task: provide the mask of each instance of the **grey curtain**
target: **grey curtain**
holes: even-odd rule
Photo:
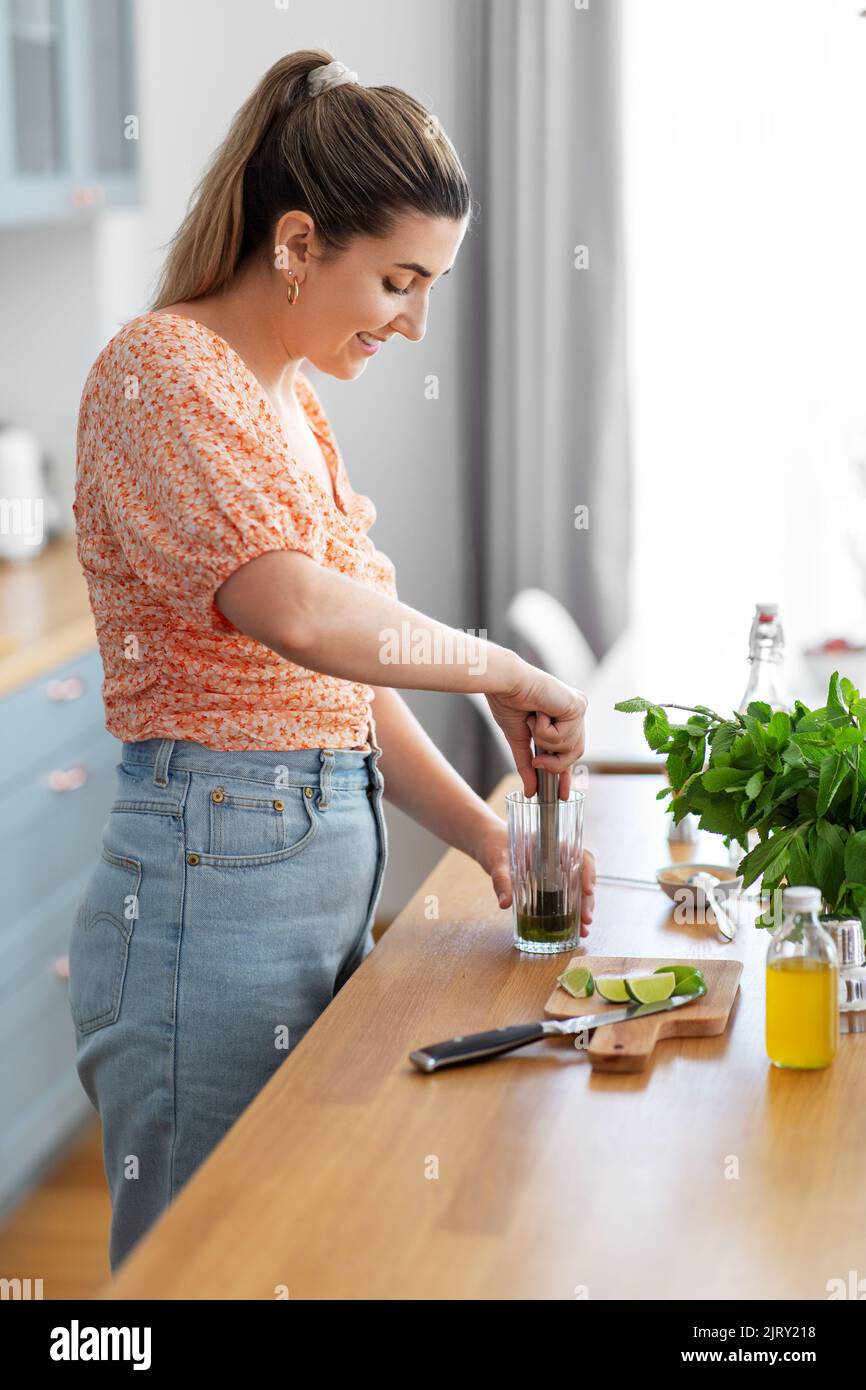
[[[503,618],[512,595],[528,584],[545,588],[565,604],[600,657],[626,624],[630,516],[620,137],[620,8],[618,0],[589,0],[589,9],[578,9],[573,0],[476,0],[465,9],[467,30],[463,61],[467,79],[464,129],[472,132],[465,154],[481,216],[466,243],[475,289],[466,307],[463,377],[466,382],[466,541],[472,561],[469,606],[494,640],[509,640]]]

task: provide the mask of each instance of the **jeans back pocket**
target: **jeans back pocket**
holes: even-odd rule
[[[100,858],[89,880],[75,918],[69,947],[69,1006],[74,1024],[81,1034],[89,1033],[115,1022],[119,1015],[127,967],[129,947],[138,913],[138,904],[142,870],[140,861],[115,854],[103,845]]]

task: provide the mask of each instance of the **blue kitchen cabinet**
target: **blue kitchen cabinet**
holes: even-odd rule
[[[75,910],[97,855],[114,792],[115,767],[120,760],[121,744],[105,731],[101,693],[102,669],[96,649],[0,699],[0,1051],[0,1217],[26,1193],[93,1112],[75,1069],[75,1036],[68,1005],[68,983],[64,973]]]
[[[138,127],[133,55],[133,0],[0,0],[0,227],[85,218],[104,207],[133,204],[137,201]]]

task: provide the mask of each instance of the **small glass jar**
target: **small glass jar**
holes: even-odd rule
[[[837,950],[839,974],[839,1008],[842,1013],[856,1013],[866,1011],[866,956],[863,929],[859,918],[844,918],[830,913],[821,915],[821,922],[833,938]]]
[[[822,903],[820,888],[808,886],[785,887],[782,898],[783,920],[768,946],[766,969],[766,1046],[769,1059],[775,1066],[798,1069],[814,1069],[828,1066],[835,1058],[839,1037],[839,979],[837,950],[832,936],[819,920]]]

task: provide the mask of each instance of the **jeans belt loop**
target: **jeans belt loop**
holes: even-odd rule
[[[331,779],[335,764],[335,755],[332,749],[320,749],[320,763],[321,761],[318,807],[323,811],[330,805]]]
[[[368,772],[368,781],[367,794],[370,801],[383,789],[384,783],[382,774],[378,767],[378,762],[382,752],[378,746],[374,746],[366,756]]]
[[[368,740],[371,750],[380,753],[382,751],[378,743],[375,720],[371,711],[368,720]]]
[[[170,739],[162,739],[156,754],[154,766],[153,783],[158,786],[167,786],[170,763],[176,740]]]

